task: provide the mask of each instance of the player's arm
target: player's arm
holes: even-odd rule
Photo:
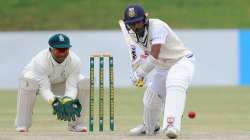
[[[72,68],[70,68],[72,71],[69,75],[66,81],[66,87],[64,96],[71,97],[69,98],[75,99],[77,95],[77,84],[78,84],[81,66],[81,62],[77,63],[74,64]]]
[[[35,62],[35,63],[32,69],[33,69],[34,75],[35,75],[35,79],[37,79],[39,86],[39,93],[43,98],[46,101],[50,103],[52,103],[55,97],[56,96],[52,93],[51,88],[51,84],[49,80],[48,73],[47,69],[45,67],[41,66],[41,64],[37,62]]]
[[[156,44],[152,46],[151,50],[151,54],[148,56],[147,57],[145,61],[140,65],[141,66],[137,68],[135,72],[137,76],[141,79],[143,79],[148,73],[152,71],[157,64],[157,60],[159,56],[161,45],[162,44]]]
[[[165,44],[168,33],[168,31],[162,26],[158,26],[157,28],[152,31],[152,42],[151,51],[145,62],[145,63],[142,64],[136,71],[137,76],[141,78],[145,77],[148,73],[152,71],[157,64],[158,61],[156,60],[160,57],[159,56],[161,50],[161,46],[164,44]]]
[[[34,74],[35,78],[38,82],[39,86],[39,93],[43,98],[46,101],[52,106],[53,110],[53,114],[56,115],[57,115],[57,119],[62,120],[66,120],[64,110],[61,103],[60,98],[60,97],[54,95],[51,90],[51,84],[49,78],[49,68],[46,68],[46,66],[42,64],[38,61],[34,61],[34,65],[32,66],[32,70]]]
[[[66,114],[65,117],[66,120],[69,121],[73,120],[74,122],[76,119],[76,117],[80,117],[80,114],[82,107],[78,99],[76,99],[77,95],[77,91],[79,79],[80,73],[81,62],[79,60],[79,64],[78,62],[71,66],[73,67],[69,68],[71,69],[71,72],[68,77],[66,81],[66,84],[65,93],[61,100],[65,113]]]
[[[149,73],[155,66],[156,64],[157,66],[157,60],[159,56],[161,47],[161,44],[154,44],[153,46],[152,44],[150,55],[146,57],[146,59],[144,63],[142,63],[141,68],[141,70],[144,76],[143,77]],[[139,68],[138,70],[140,70]]]
[[[152,44],[151,53],[152,57],[153,55],[153,58],[158,59],[160,53],[161,45],[162,44],[154,44],[153,46]]]
[[[145,76],[154,68],[157,63],[157,60],[159,56],[161,45],[162,44],[158,44],[151,46],[155,48],[149,53],[152,55],[149,55],[146,51],[145,54],[141,55],[138,61],[136,69],[134,69],[132,75],[131,73],[130,78],[137,87],[143,87],[145,79]]]
[[[153,46],[152,44],[150,55],[146,57],[146,59],[136,71],[139,76],[142,77],[146,76],[149,72],[151,72],[153,68],[157,65],[157,60],[159,56],[160,52],[161,44],[154,44]]]

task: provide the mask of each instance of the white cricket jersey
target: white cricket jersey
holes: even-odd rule
[[[81,65],[82,65],[80,59],[76,54],[69,50],[69,54],[62,64],[60,64],[55,61],[52,56],[48,48],[38,53],[24,69],[23,73],[28,72],[32,72],[34,76],[34,79],[38,81],[39,85],[39,92],[48,102],[56,96],[52,93],[51,89],[51,85],[54,84],[65,82],[65,91],[64,95],[72,98],[75,99],[77,94],[77,85],[79,80]]]
[[[129,33],[130,36],[135,43],[146,52],[150,55],[152,45],[157,44],[161,44],[161,48],[159,56],[157,61],[158,61],[157,66],[161,68],[168,68],[170,67],[179,60],[183,57],[189,54],[193,53],[187,49],[182,42],[178,37],[166,23],[158,19],[149,19],[149,23],[148,30],[146,30],[147,34],[148,35],[140,38],[138,38],[134,32],[130,30]]]

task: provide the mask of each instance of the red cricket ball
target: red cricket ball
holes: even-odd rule
[[[192,111],[188,113],[188,117],[191,119],[194,119],[196,117],[196,113]]]

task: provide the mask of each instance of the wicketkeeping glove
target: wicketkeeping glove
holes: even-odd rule
[[[82,107],[78,99],[73,100],[72,98],[65,96],[61,99],[62,101],[62,103],[64,110],[65,115],[64,120],[67,121],[75,121],[76,119],[76,117],[80,117],[80,114]]]
[[[51,104],[53,109],[53,115],[57,115],[57,119],[59,120],[63,120],[64,118],[64,109],[62,104],[60,100],[60,97],[58,96],[56,96],[52,102]]]
[[[73,102],[72,108],[73,106],[74,114],[78,117],[82,116],[80,115],[82,108],[82,107],[78,99],[75,99]]]

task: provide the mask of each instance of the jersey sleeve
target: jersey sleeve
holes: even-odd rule
[[[152,41],[152,45],[159,44],[165,44],[168,33],[167,29],[162,26],[158,25],[160,26],[156,26],[153,30],[152,28],[152,39],[151,37]]]
[[[75,99],[77,95],[77,85],[79,81],[80,71],[81,67],[81,63],[79,62],[78,64],[74,64],[76,65],[72,68],[72,72],[69,75],[66,81],[65,97],[66,96],[70,97],[74,99]]]
[[[53,100],[55,96],[52,92],[51,89],[51,84],[49,80],[48,73],[44,67],[39,64],[40,63],[35,62],[32,69],[33,69],[34,75],[35,75],[35,79],[38,81],[39,87],[39,92],[42,97],[47,101],[49,102]]]

